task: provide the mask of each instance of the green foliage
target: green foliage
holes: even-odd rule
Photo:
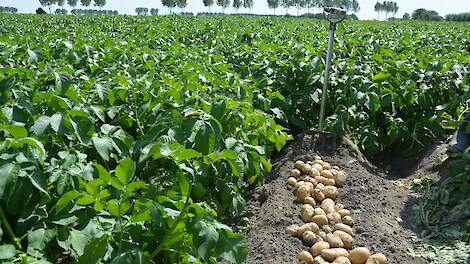
[[[431,10],[427,10],[423,8],[421,8],[413,11],[412,15],[412,19],[418,20],[433,21],[439,21],[444,19],[435,11]]]
[[[470,12],[467,13],[451,14],[446,15],[446,20],[451,21],[467,22],[470,21]]]
[[[2,229],[2,244],[0,258],[7,260],[23,259],[30,263],[51,263],[61,261],[77,263],[216,263],[219,258],[235,263],[244,263],[247,252],[242,236],[220,222],[240,214],[244,208],[243,191],[251,184],[260,184],[263,180],[262,175],[270,171],[269,154],[282,148],[290,137],[274,119],[273,114],[254,107],[260,91],[252,80],[243,79],[220,55],[221,49],[211,51],[210,44],[203,41],[207,35],[194,36],[204,24],[194,24],[184,19],[160,19],[169,27],[152,29],[139,18],[53,17],[44,20],[31,16],[6,16],[1,19],[0,58],[0,99],[2,103],[0,115],[0,202]],[[184,37],[177,42],[168,38],[176,35]],[[30,27],[30,19],[38,26]]]

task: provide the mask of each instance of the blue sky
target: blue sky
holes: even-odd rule
[[[395,0],[398,4],[400,9],[396,16],[400,17],[406,12],[410,13],[415,9],[423,7],[429,9],[437,10],[441,15],[445,15],[451,13],[470,12],[470,0],[449,0],[445,1],[439,0]],[[118,10],[120,13],[133,14],[136,7],[158,8],[161,12],[166,13],[166,8],[163,8],[160,0],[107,0],[106,9]],[[31,13],[40,5],[38,0],[0,0],[0,6],[11,6],[16,7],[22,12]],[[374,6],[377,0],[358,0],[361,6],[361,10],[358,14],[360,19],[373,19],[378,17],[374,10]],[[267,6],[266,0],[254,0],[254,4],[253,13],[264,14],[272,14],[272,11]],[[202,3],[202,0],[188,0],[188,7],[184,10],[191,12],[198,12],[207,10]],[[285,10],[281,8],[277,10],[277,14],[284,14]],[[292,8],[289,11],[290,14],[296,14],[296,10]],[[219,7],[213,7],[211,11],[220,11]],[[231,7],[225,12],[236,12]],[[381,18],[383,19],[385,15],[382,13]],[[241,12],[249,12],[242,9]]]

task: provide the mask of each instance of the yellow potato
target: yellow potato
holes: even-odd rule
[[[289,177],[287,181],[288,185],[293,186],[295,186],[297,182],[296,178],[292,177]]]
[[[330,234],[328,233],[333,233],[333,232],[332,228],[328,225],[324,225],[322,228],[323,231],[325,231],[325,233]]]
[[[352,227],[354,225],[354,221],[352,217],[350,216],[345,216],[342,218],[342,222],[347,225]]]
[[[321,173],[320,175],[323,177],[331,179],[333,178],[333,174],[330,170],[324,169]]]
[[[322,238],[316,235],[314,232],[310,231],[305,231],[302,236],[302,240],[308,245],[311,246],[318,242],[322,241]]]
[[[353,229],[349,226],[341,223],[337,223],[335,226],[335,230],[337,230],[345,232],[352,236],[353,234]]]
[[[310,251],[313,257],[316,257],[320,255],[321,251],[325,249],[329,249],[330,247],[329,243],[325,242],[316,242],[310,249]]]
[[[305,184],[305,181],[301,180],[299,182],[298,180],[295,186],[296,190],[297,189],[301,186]]]
[[[299,227],[298,225],[290,225],[292,226],[288,226],[286,229],[287,233],[292,236],[296,236],[298,235],[298,231]]]
[[[336,183],[337,188],[338,187],[343,187],[347,180],[347,176],[345,172],[343,171],[338,171],[335,176],[334,174],[333,180],[334,179]]]
[[[321,192],[325,195],[326,198],[335,199],[336,199],[339,194],[338,189],[334,186],[326,186],[321,188]]]
[[[326,217],[326,214],[323,209],[322,209],[318,207],[317,206],[314,210],[314,215],[325,215]]]
[[[347,250],[342,248],[331,248],[329,249],[325,249],[321,251],[321,256],[327,261],[331,262],[335,260],[337,258],[341,256],[348,257],[348,255],[349,255]]]
[[[330,244],[331,248],[342,248],[344,245],[340,237],[337,236],[333,234],[327,234],[326,241],[327,242]]]
[[[319,170],[318,170],[316,166],[312,165],[312,168],[309,174],[310,176],[315,177],[319,176],[321,175]]]
[[[317,155],[314,157],[314,161],[321,161],[322,160],[321,156]]]
[[[317,206],[316,205],[315,199],[311,197],[307,197],[304,199],[304,203],[307,204],[311,205],[313,207]]]
[[[295,162],[294,167],[300,170],[301,169],[304,167],[305,163],[303,161],[299,160]]]
[[[381,253],[378,253],[371,256],[367,259],[366,264],[387,264],[388,262],[386,256]]]
[[[336,166],[332,166],[332,169],[334,169],[338,171],[341,169],[339,167],[335,165]]]
[[[318,183],[314,178],[310,177],[306,177],[305,180],[305,181],[310,183],[314,186],[312,187],[316,187]]]
[[[296,178],[300,176],[301,174],[301,173],[299,169],[294,169],[290,171],[289,175],[290,177],[294,177]]]
[[[311,196],[311,194],[310,189],[308,185],[303,184],[297,189],[296,196],[298,201],[302,202],[306,199],[304,198]]]
[[[333,264],[351,264],[350,260],[346,257],[342,256],[338,256],[340,257],[336,258],[334,262],[331,263]]]
[[[327,178],[322,176],[318,176],[314,178],[316,179],[315,180],[320,183],[324,183],[322,184],[329,186],[334,186],[335,184],[335,180],[331,178]]]
[[[336,203],[335,206],[335,210],[337,211],[341,210],[345,208],[343,204],[339,203]]]
[[[352,250],[349,255],[349,259],[350,259],[352,264],[365,264],[368,259],[371,255],[370,250],[364,247],[359,247]]]
[[[319,231],[318,234],[324,241],[326,241],[327,235],[327,233],[323,231]]]
[[[330,263],[326,261],[320,256],[318,256],[314,258],[314,260],[313,264],[328,264]]]
[[[336,212],[332,212],[332,213],[327,214],[327,219],[328,217],[329,222],[333,223],[337,223],[341,221],[341,216],[340,214]]]
[[[334,206],[335,204],[333,200],[329,198],[327,198],[322,201],[320,206],[325,212],[327,214],[334,212],[335,212]]]
[[[316,223],[319,227],[321,227],[328,224],[328,220],[326,216],[324,215],[316,215],[312,217],[312,222]]]
[[[316,163],[312,165],[312,169],[314,169],[318,171],[320,174],[323,169],[322,165],[318,163]]]
[[[349,234],[343,231],[338,230],[334,232],[333,235],[337,236],[341,239],[343,243],[343,247],[346,249],[352,249],[353,241],[353,237]]]
[[[346,216],[350,216],[351,214],[349,210],[345,209],[340,209],[342,210],[337,210],[337,211],[341,216],[342,217]]]
[[[331,163],[325,162],[323,162],[322,165],[323,169],[326,170],[330,170],[332,168],[330,164]]]
[[[314,199],[318,202],[320,202],[324,200],[325,199],[325,195],[323,194],[319,188],[315,188],[313,194]]]
[[[305,222],[311,222],[312,218],[314,214],[314,209],[311,205],[307,204],[305,204],[301,206],[301,219]]]
[[[313,256],[307,251],[301,251],[299,254],[298,258],[300,262],[303,262],[307,264],[313,264]]]
[[[306,223],[298,228],[297,235],[300,237],[302,237],[303,233],[309,231],[313,231],[311,232],[317,233],[319,230],[319,228],[317,224],[313,223]]]

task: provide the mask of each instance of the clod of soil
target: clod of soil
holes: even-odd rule
[[[289,171],[293,169],[294,161],[311,159],[319,153],[325,161],[338,166],[347,173],[348,178],[344,188],[340,188],[340,195],[336,202],[342,203],[350,210],[355,221],[355,247],[360,246],[368,247],[371,251],[384,253],[391,264],[416,264],[427,263],[423,260],[407,255],[408,250],[418,244],[415,234],[410,230],[413,214],[409,204],[416,198],[414,193],[408,188],[397,184],[387,179],[385,174],[368,162],[354,145],[346,138],[335,147],[329,146],[327,150],[321,151],[326,144],[335,144],[327,141],[323,145],[318,143],[317,134],[313,132],[307,132],[300,135],[284,149],[280,158],[273,162],[273,170],[266,178],[266,182],[264,186],[250,194],[247,201],[246,216],[249,220],[246,236],[249,251],[247,263],[251,264],[280,263],[297,263],[298,252],[308,249],[306,245],[302,245],[298,238],[293,237],[286,233],[286,228],[291,225],[303,223],[299,218],[300,212],[300,206],[293,198],[293,187],[288,186],[287,182]],[[257,199],[259,193],[263,193],[264,199]]]

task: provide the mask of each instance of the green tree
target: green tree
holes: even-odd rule
[[[172,13],[172,9],[177,6],[176,0],[161,0],[162,5],[168,8],[170,13]]]
[[[203,0],[204,5],[207,7],[208,7],[208,10],[210,14],[210,12],[211,6],[214,5],[214,0]]]
[[[86,7],[90,6],[90,5],[92,1],[93,0],[80,0],[81,4],[81,5]]]
[[[235,9],[238,14],[239,7],[240,9],[243,5],[243,1],[241,0],[234,0],[233,2],[233,6]]]
[[[380,20],[380,13],[383,9],[383,4],[379,2],[378,1],[375,5],[374,9],[377,13],[377,20]]]
[[[276,10],[279,6],[280,2],[280,0],[267,0],[268,4],[268,7],[274,10],[274,15],[276,15]]]
[[[229,0],[217,0],[217,5],[221,7],[222,9],[222,13],[225,13],[225,9],[230,6],[230,2],[232,1]]]
[[[49,13],[51,13],[51,7],[54,3],[54,1],[48,0],[39,0],[40,4],[44,7],[47,7],[49,9]]]
[[[187,0],[176,0],[176,5],[177,3],[178,8],[180,8],[182,12],[183,12],[187,5]]]
[[[248,8],[250,11],[251,14],[254,2],[253,0],[244,0],[243,2],[243,6],[244,8]]]
[[[409,20],[411,17],[409,13],[405,13],[403,16],[403,20]]]
[[[78,3],[78,0],[68,0],[67,2],[70,7],[76,7]]]
[[[281,6],[285,8],[286,10],[286,15],[288,14],[288,10],[292,7],[294,3],[293,4],[293,0],[281,0]]]
[[[94,5],[98,7],[99,7],[99,8],[101,11],[102,7],[106,5],[106,0],[95,0],[95,1]]]
[[[151,8],[150,10],[150,14],[153,16],[157,16],[159,11],[159,9],[155,8]]]

